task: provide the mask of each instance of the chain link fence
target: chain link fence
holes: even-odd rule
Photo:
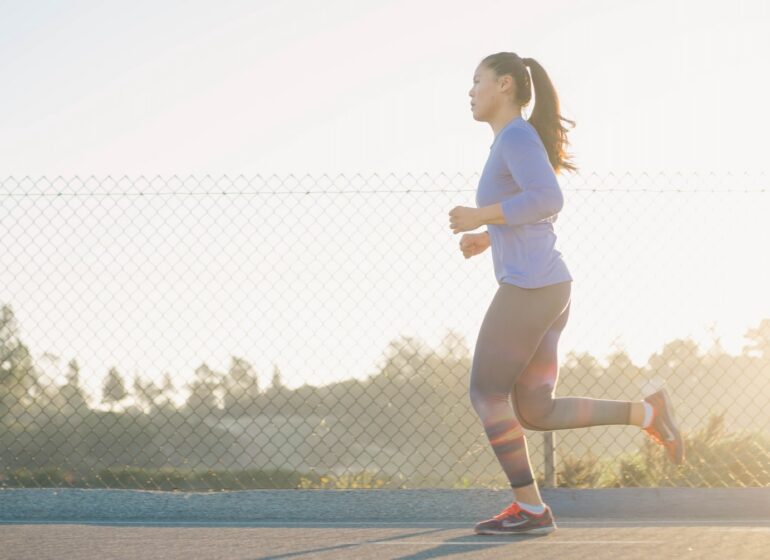
[[[424,174],[320,177],[55,179],[7,178],[0,182],[0,485],[5,486],[148,488],[157,489],[508,487],[467,394],[473,345],[482,319],[497,286],[488,252],[466,261],[449,226],[448,211],[455,206],[473,206],[478,175]],[[769,486],[770,482],[770,270],[766,246],[770,236],[770,195],[765,175],[627,174],[561,176],[566,204],[556,223],[557,245],[575,278],[570,319],[560,341],[559,395],[638,400],[663,383],[672,395],[687,442],[687,464],[676,468],[636,427],[613,426],[545,433],[527,432],[532,463],[541,484],[571,487],[668,486]]]

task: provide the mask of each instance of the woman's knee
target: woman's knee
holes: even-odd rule
[[[471,386],[469,393],[469,399],[472,406],[476,413],[483,418],[485,416],[491,401],[489,395],[476,386]]]
[[[468,394],[470,402],[474,410],[475,410],[478,414],[483,402],[483,396],[476,386],[471,385]]]
[[[534,425],[528,422],[526,417],[522,414],[520,409],[515,409],[515,413],[519,422],[525,429],[533,431],[543,431],[543,428]]]
[[[539,431],[546,431],[552,429],[550,417],[554,405],[553,392],[553,386],[545,384],[534,387],[516,384],[513,391],[513,404],[520,422],[527,429]]]
[[[472,384],[469,391],[469,399],[473,408],[481,419],[483,419],[495,413],[502,404],[510,410],[510,397],[508,393],[504,392],[498,392],[491,390],[487,390]]]

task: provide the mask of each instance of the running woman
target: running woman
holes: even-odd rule
[[[497,515],[475,525],[477,534],[549,533],[557,528],[551,511],[543,502],[531,469],[524,429],[543,431],[606,425],[636,425],[665,449],[670,460],[678,464],[684,460],[684,444],[666,390],[660,390],[638,402],[554,396],[558,374],[557,343],[569,316],[572,277],[555,244],[554,223],[565,202],[556,176],[562,169],[577,170],[565,154],[566,130],[560,121],[576,124],[559,114],[559,99],[550,79],[540,63],[507,51],[486,56],[476,68],[470,94],[473,119],[490,124],[495,136],[476,192],[476,208],[455,206],[449,213],[452,233],[468,232],[487,224],[487,232],[464,234],[459,246],[466,259],[491,247],[495,275],[499,285],[481,325],[472,361],[469,396],[494,452],[513,489],[514,502]],[[522,117],[522,108],[529,104],[534,89],[536,104],[529,120]]]

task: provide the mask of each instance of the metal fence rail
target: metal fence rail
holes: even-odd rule
[[[464,260],[448,224],[448,211],[456,205],[473,206],[477,174],[319,177],[19,178],[0,179],[0,485],[183,489],[315,487],[507,487],[466,391],[472,350],[481,320],[497,285],[488,253]],[[566,205],[555,225],[559,248],[575,278],[571,319],[562,336],[558,394],[634,400],[664,382],[675,401],[689,447],[686,465],[674,468],[637,428],[618,426],[528,434],[530,454],[541,484],[573,487],[666,486],[770,486],[770,272],[765,245],[770,236],[768,177],[741,174],[627,174],[561,176]]]

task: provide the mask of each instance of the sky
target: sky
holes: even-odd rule
[[[489,53],[509,50],[541,62],[560,93],[563,115],[576,121],[571,146],[582,169],[595,172],[620,171],[763,170],[763,134],[770,124],[770,115],[763,110],[770,87],[765,58],[770,50],[770,5],[763,1],[580,0],[535,2],[426,0],[392,1],[184,1],[6,1],[0,2],[0,108],[3,124],[0,139],[0,170],[6,175],[21,176],[289,174],[479,171],[492,133],[488,125],[471,119],[468,94],[476,64]]]
[[[766,1],[421,1],[108,1],[0,1],[0,219],[4,260],[0,298],[13,306],[32,352],[79,358],[93,390],[111,364],[156,378],[163,370],[189,373],[204,360],[224,371],[233,352],[258,364],[264,373],[277,361],[292,386],[373,372],[387,341],[409,332],[436,343],[448,327],[465,332],[472,347],[480,321],[496,286],[487,256],[469,263],[458,261],[457,238],[447,231],[447,211],[457,205],[473,206],[475,180],[487,157],[493,131],[471,117],[468,94],[476,64],[489,53],[509,50],[541,62],[560,95],[562,115],[578,122],[569,139],[581,175],[563,179],[564,190],[599,186],[617,193],[593,196],[576,191],[557,224],[558,245],[576,275],[574,329],[565,333],[561,350],[606,348],[609,340],[622,340],[639,361],[674,334],[703,333],[714,323],[739,348],[738,335],[770,313],[767,266],[758,259],[768,208],[766,146],[770,8]],[[257,191],[301,184],[287,177],[312,176],[308,184],[322,190],[325,175],[344,178],[349,191],[355,175],[435,178],[417,185],[446,192],[414,198],[265,196],[110,198],[75,197],[95,189],[106,194],[147,188],[137,178],[244,176]],[[648,184],[664,191],[683,182],[698,195],[623,193]],[[707,195],[715,187],[763,190],[764,194]],[[411,179],[377,182],[380,192],[411,185]],[[73,196],[56,199],[31,196],[67,188]],[[404,233],[419,231],[420,252]],[[738,282],[746,283],[732,296],[720,291]],[[461,177],[459,190],[438,176]],[[639,207],[656,208],[642,218]],[[622,268],[622,283],[610,280]]]

